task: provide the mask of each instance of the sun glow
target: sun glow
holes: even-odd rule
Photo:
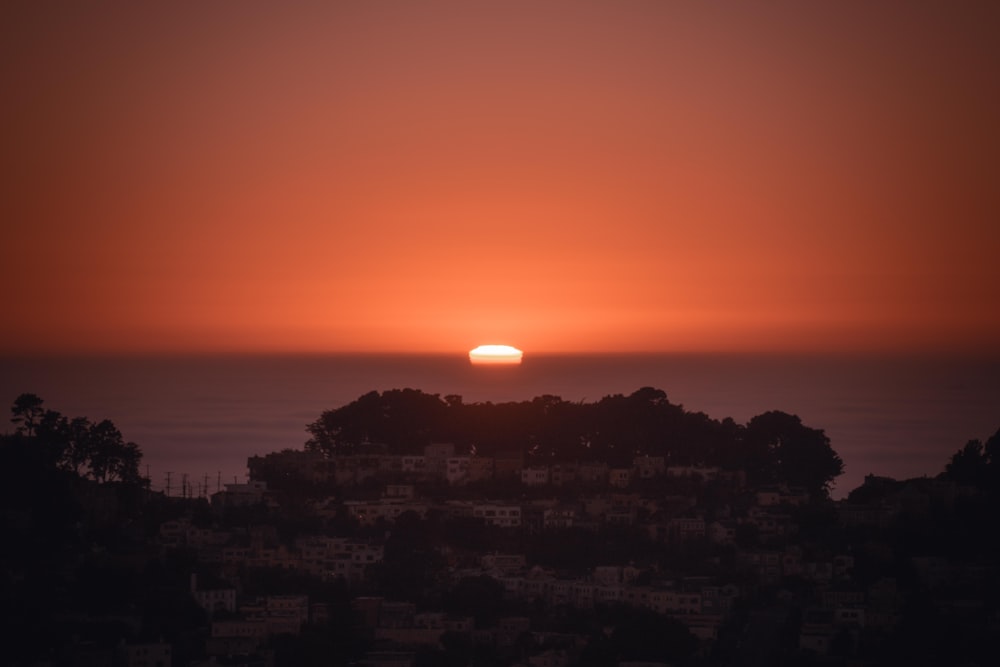
[[[469,352],[469,357],[472,364],[492,364],[515,365],[522,363],[523,351],[508,345],[480,345]]]

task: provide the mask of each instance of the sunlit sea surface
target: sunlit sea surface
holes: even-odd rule
[[[175,494],[185,474],[196,491],[214,492],[218,483],[246,480],[246,457],[287,448],[301,448],[306,440],[305,426],[326,409],[338,407],[369,391],[408,387],[442,395],[459,394],[468,402],[526,400],[545,393],[576,401],[594,401],[612,393],[628,394],[645,385],[663,389],[671,401],[716,418],[731,417],[741,423],[772,408],[799,415],[806,425],[824,429],[847,466],[833,495],[841,498],[871,473],[900,478],[939,474],[951,454],[972,438],[986,439],[1000,427],[1000,360],[948,359],[817,358],[797,356],[599,356],[527,357],[516,367],[472,367],[465,355],[447,356],[267,356],[64,358],[0,359],[0,398],[11,404],[18,394],[32,391],[64,415],[113,420],[127,439],[138,443],[144,451],[143,473],[147,468],[154,488],[163,489],[169,470]]]

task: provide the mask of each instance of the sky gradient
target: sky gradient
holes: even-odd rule
[[[480,343],[507,343],[532,352],[759,351],[1000,351],[1000,39],[1000,3],[806,3],[514,2],[200,3],[134,3],[101,10],[86,3],[5,3],[0,12],[0,65],[5,93],[0,115],[5,322],[0,331],[0,353],[193,351],[346,352],[464,352]]]

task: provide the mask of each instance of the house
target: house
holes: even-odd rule
[[[658,475],[664,474],[666,469],[665,462],[665,458],[661,456],[651,456],[645,455],[633,458],[633,467],[639,479],[649,479]]]
[[[864,526],[882,528],[887,527],[894,513],[890,506],[882,504],[873,504],[853,503],[843,500],[836,503],[836,512],[839,525],[845,527],[860,527]]]
[[[609,470],[608,477],[608,482],[611,486],[619,488],[627,488],[631,482],[632,470],[628,468],[615,468]]]
[[[190,520],[185,518],[180,519],[165,521],[159,525],[159,535],[160,543],[169,547],[177,547],[186,544],[187,531],[191,525]]]
[[[522,504],[521,523],[522,527],[529,533],[536,533],[541,532],[544,528],[544,515],[548,505],[543,501],[536,500]]]
[[[554,486],[562,486],[573,482],[577,480],[578,465],[570,463],[568,464],[557,464],[550,467],[550,483]]]
[[[598,566],[594,568],[592,576],[595,583],[602,585],[616,585],[624,582],[623,573],[623,568],[620,566]]]
[[[577,471],[577,480],[587,483],[598,483],[602,484],[607,483],[609,469],[607,463],[601,462],[587,462],[578,464]]]
[[[805,579],[817,584],[827,584],[833,579],[833,566],[832,561],[824,560],[818,561],[802,561],[800,573]]]
[[[740,560],[754,570],[757,574],[761,583],[770,584],[778,583],[782,575],[781,564],[782,553],[776,551],[756,550],[742,552],[739,555]]]
[[[594,589],[594,599],[596,604],[610,605],[622,602],[624,587],[620,585],[597,585]]]
[[[408,628],[413,627],[414,619],[416,612],[416,607],[413,603],[407,602],[386,601],[382,600],[378,608],[378,627],[383,628]]]
[[[383,547],[369,544],[365,542],[352,540],[345,542],[338,552],[327,557],[324,563],[323,578],[327,580],[341,579],[350,584],[357,584],[365,580],[369,566],[381,561],[383,557]]]
[[[541,599],[543,600],[548,599],[550,586],[554,578],[548,573],[536,566],[529,571],[521,580],[518,595],[521,599],[530,600]]]
[[[468,472],[468,481],[472,482],[490,479],[494,477],[495,464],[493,457],[472,456],[469,461]]]
[[[565,605],[570,604],[573,600],[572,588],[574,581],[566,579],[558,579],[551,582],[549,588],[549,595],[548,602],[553,605]]]
[[[356,455],[354,456],[338,456],[333,459],[333,474],[334,482],[339,485],[351,485],[358,484],[367,479],[375,477],[385,468],[385,457],[379,456],[366,456]]]
[[[605,514],[611,510],[612,506],[612,501],[608,496],[602,495],[597,496],[588,496],[583,499],[583,506],[585,514],[592,517],[603,518]]]
[[[227,619],[213,621],[211,625],[211,637],[229,637],[251,639],[261,641],[267,637],[268,631],[266,622],[262,619]]]
[[[288,634],[295,635],[299,634],[303,625],[308,622],[308,613],[309,605],[307,596],[295,595],[277,595],[258,598],[251,603],[241,605],[239,609],[240,614],[246,621],[260,621],[264,623],[266,635],[270,636],[282,634]]]
[[[218,510],[224,510],[235,508],[255,506],[264,502],[267,489],[267,482],[257,481],[251,481],[245,484],[225,484],[225,490],[212,494],[211,499],[212,507]]]
[[[415,488],[413,484],[387,484],[385,490],[384,497],[399,500],[408,500],[413,499],[415,492]]]
[[[465,456],[463,457],[449,457],[446,462],[446,468],[445,477],[448,484],[452,485],[463,484],[469,481],[470,471],[471,457]]]
[[[725,617],[719,614],[691,614],[684,617],[682,620],[689,631],[700,640],[705,641],[710,641],[718,638],[718,632]]]
[[[779,488],[775,487],[764,487],[757,490],[754,494],[754,502],[759,507],[773,507],[780,505],[781,496],[781,492]]]
[[[725,545],[730,545],[735,544],[737,522],[730,520],[723,520],[721,521],[712,521],[706,528],[706,534],[709,540],[716,544]]]
[[[754,525],[757,529],[760,536],[765,538],[785,535],[792,525],[792,520],[790,515],[775,510],[775,507],[751,507],[745,522]]]
[[[855,564],[855,560],[853,556],[849,554],[839,554],[834,556],[833,561],[833,577],[839,579],[846,579],[850,578]]]
[[[797,577],[802,575],[804,571],[801,548],[796,545],[793,545],[786,548],[785,552],[781,555],[781,562],[782,574],[787,577],[792,576]]]
[[[530,618],[517,616],[500,618],[497,623],[496,640],[498,645],[503,646],[513,645],[514,643],[521,635],[530,631]]]
[[[521,483],[527,486],[537,486],[549,484],[549,468],[544,466],[538,467],[530,467],[521,470]]]
[[[494,458],[494,477],[498,477],[519,476],[524,466],[524,456],[522,452],[518,451],[506,451],[497,453]]]
[[[710,481],[716,479],[719,475],[719,467],[714,467],[690,465],[686,466],[667,466],[665,473],[668,477],[683,478],[699,478],[706,481]]]
[[[543,525],[545,529],[558,529],[572,527],[577,520],[577,508],[570,505],[560,505],[545,509],[543,513]]]
[[[380,474],[385,474],[402,473],[402,455],[383,455],[378,457],[378,470]]]
[[[401,457],[401,471],[405,473],[425,474],[428,470],[428,464],[425,456],[415,455],[405,455]]]
[[[247,459],[250,480],[283,479],[289,478],[301,480],[312,483],[326,483],[332,478],[332,462],[319,451],[286,449],[282,451],[270,453],[264,456],[253,456]]]
[[[526,567],[526,559],[524,554],[505,554],[493,553],[482,556],[480,560],[481,566],[484,570],[496,570],[505,573],[514,573]]]
[[[447,470],[447,462],[449,458],[455,457],[455,447],[453,443],[433,443],[424,447],[423,451],[426,471],[429,475],[439,478],[444,478]]]
[[[702,598],[700,592],[675,590],[664,591],[660,599],[662,606],[661,612],[676,615],[685,615],[700,614],[702,609]]]
[[[483,519],[486,523],[505,528],[521,526],[521,509],[520,505],[516,505],[504,503],[481,503],[483,504],[473,504],[472,513],[474,517]]]
[[[706,535],[706,525],[703,517],[697,516],[683,516],[670,519],[667,523],[667,537],[672,542],[679,543],[704,538]]]
[[[863,590],[846,587],[839,587],[821,591],[820,597],[823,608],[830,609],[845,607],[859,608],[865,605],[865,594]]]
[[[834,616],[831,609],[809,608],[804,611],[800,628],[799,641],[799,647],[804,650],[824,655],[828,652],[834,633]]]
[[[233,656],[246,656],[245,662],[236,664],[251,664],[252,656],[260,656],[257,652],[262,643],[262,639],[254,636],[236,636],[218,635],[205,638],[205,650],[210,660],[206,663],[188,663],[192,665],[206,665],[211,666],[217,664],[216,658],[229,658]]]
[[[205,589],[198,589],[198,574],[190,574],[190,592],[196,603],[211,615],[217,611],[236,612],[236,588],[229,587]]]
[[[343,504],[350,515],[362,525],[372,526],[380,520],[384,520],[390,523],[394,522],[400,515],[406,512],[414,512],[422,518],[426,515],[428,508],[426,504],[392,498],[384,498],[379,500],[365,501],[348,501]]]
[[[738,588],[733,584],[726,584],[724,585],[705,585],[700,588],[701,600],[701,613],[709,615],[723,616],[729,613],[732,608],[734,602],[739,594]]]

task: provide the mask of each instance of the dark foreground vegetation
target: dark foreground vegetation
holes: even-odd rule
[[[12,431],[0,437],[0,663],[14,665],[534,665],[956,665],[991,664],[1000,635],[1000,546],[994,528],[1000,507],[1000,431],[984,442],[969,441],[936,477],[901,481],[871,476],[844,501],[832,502],[825,491],[843,466],[823,433],[782,412],[766,413],[743,425],[686,412],[655,389],[587,404],[569,404],[553,396],[504,405],[470,404],[408,390],[368,394],[312,423],[308,447],[250,459],[251,480],[205,498],[175,498],[151,491],[138,472],[142,453],[109,423],[62,417],[33,395],[21,395],[12,408]]]

